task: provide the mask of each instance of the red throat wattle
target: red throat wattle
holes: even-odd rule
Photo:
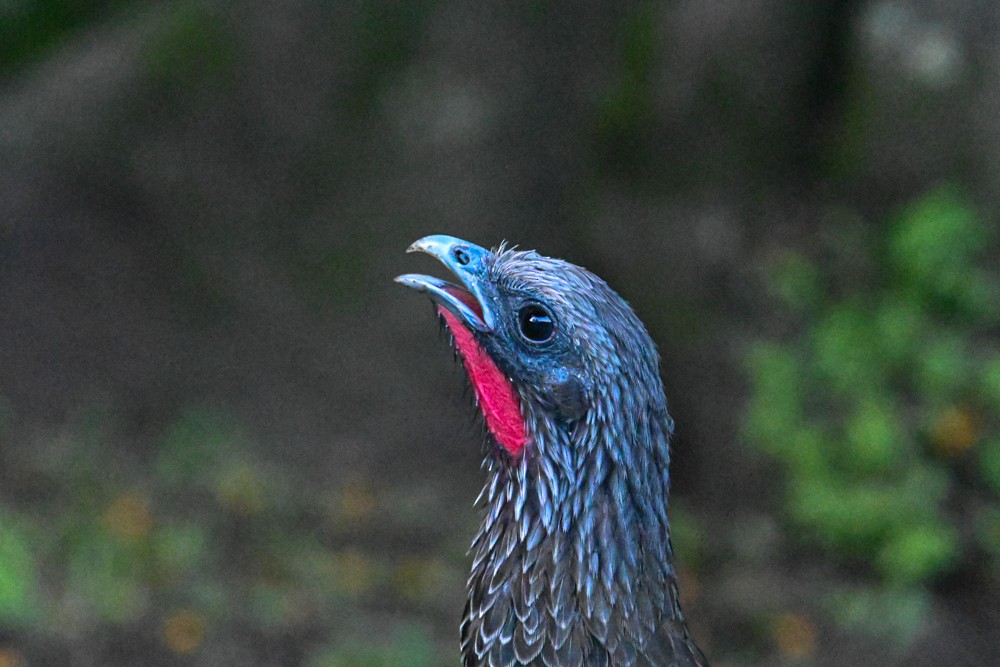
[[[519,400],[510,381],[471,333],[454,314],[442,307],[438,307],[438,311],[444,318],[454,338],[455,343],[475,392],[487,426],[494,437],[513,457],[520,454],[527,442],[527,435],[520,409]]]

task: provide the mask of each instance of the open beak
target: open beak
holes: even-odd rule
[[[436,303],[447,309],[473,330],[485,333],[492,331],[495,323],[493,315],[481,287],[487,268],[487,260],[493,256],[490,251],[469,242],[445,235],[434,235],[419,239],[408,248],[406,252],[422,252],[433,256],[443,263],[460,281],[460,285],[427,275],[407,274],[396,277],[396,282],[425,293]]]

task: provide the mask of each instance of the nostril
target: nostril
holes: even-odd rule
[[[471,260],[471,256],[465,246],[458,246],[452,249],[452,254],[455,260],[458,264],[463,266],[468,265]]]

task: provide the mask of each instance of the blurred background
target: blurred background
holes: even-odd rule
[[[0,667],[122,665],[458,666],[458,628],[480,484],[480,429],[427,301],[391,282],[398,273],[438,271],[431,259],[402,253],[419,236],[443,232],[489,246],[505,240],[589,267],[631,301],[659,345],[668,397],[680,430],[674,446],[672,524],[691,632],[716,665],[993,665],[1000,652],[1000,283],[996,201],[1000,192],[1000,4],[989,0],[669,1],[584,3],[500,2],[2,0],[0,15]]]

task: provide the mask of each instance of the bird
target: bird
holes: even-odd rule
[[[464,366],[485,425],[484,468],[487,478],[478,500],[484,518],[470,548],[472,563],[460,632],[463,667],[501,667],[516,666],[699,667],[709,664],[691,637],[681,611],[668,522],[670,440],[674,429],[659,373],[659,357],[651,337],[628,303],[592,272],[569,262],[503,244],[491,250],[448,235],[432,235],[417,240],[406,251],[431,254],[457,278],[457,283],[422,274],[403,274],[395,280],[430,297]]]

